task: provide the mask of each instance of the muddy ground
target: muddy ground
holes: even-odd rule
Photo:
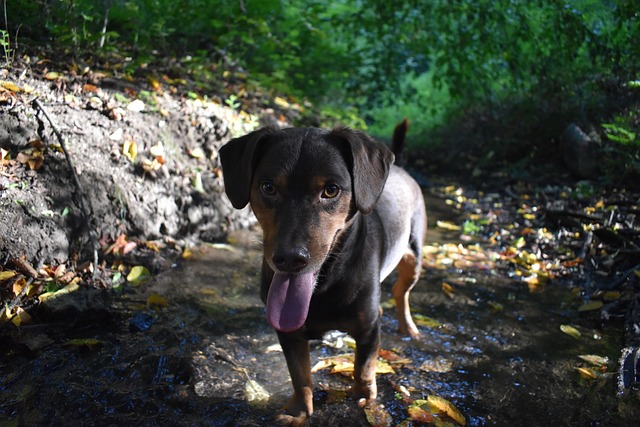
[[[43,317],[46,322],[24,326],[5,349],[0,370],[2,393],[0,412],[3,426],[93,425],[142,425],[275,426],[274,417],[290,395],[291,386],[283,356],[277,344],[277,338],[265,321],[264,308],[258,297],[260,252],[254,245],[220,245],[196,249],[189,261],[136,287],[126,287],[119,293],[97,291],[83,308],[78,309],[79,292],[61,298]],[[622,328],[609,326],[603,331],[595,320],[578,314],[575,299],[566,287],[554,286],[533,294],[525,284],[474,269],[451,268],[427,270],[411,297],[415,313],[429,318],[418,323],[423,338],[418,342],[398,335],[390,299],[390,283],[383,283],[383,349],[390,351],[400,360],[390,362],[393,372],[378,375],[380,397],[375,426],[424,425],[408,419],[410,405],[433,394],[448,400],[462,413],[469,426],[632,426],[638,421],[640,406],[637,394],[617,395],[615,368]],[[311,426],[368,426],[372,420],[344,393],[352,381],[348,375],[330,373],[330,368],[315,372],[315,412]],[[312,343],[312,364],[352,352],[345,336],[333,335]],[[593,355],[610,358],[596,379],[583,378],[576,368],[592,366],[578,356]],[[578,339],[562,332],[560,326],[570,324],[582,333]],[[441,283],[453,283],[453,294],[443,293]],[[434,232],[430,238],[447,241],[447,235]],[[441,414],[434,419],[456,425],[451,419]]]
[[[273,415],[286,401],[291,389],[284,361],[258,297],[259,236],[253,228],[251,212],[234,210],[224,195],[216,150],[232,137],[253,129],[263,117],[287,123],[287,117],[268,106],[248,115],[219,99],[176,94],[167,86],[158,91],[148,85],[87,76],[49,75],[33,66],[4,72],[1,85],[0,146],[4,150],[0,173],[0,265],[17,270],[16,258],[36,268],[64,265],[78,274],[96,246],[101,249],[95,282],[86,273],[78,291],[62,293],[44,303],[7,286],[2,297],[13,310],[24,301],[31,320],[19,325],[5,321],[0,336],[0,426],[63,425],[185,425],[252,426],[273,425]],[[527,426],[550,425],[632,426],[640,416],[640,403],[636,390],[618,391],[618,360],[624,341],[624,317],[603,321],[599,311],[579,313],[585,294],[574,294],[586,276],[552,282],[533,291],[522,279],[473,263],[461,265],[425,260],[425,275],[411,298],[417,314],[425,316],[419,326],[423,337],[418,343],[398,335],[389,300],[390,283],[384,283],[383,347],[399,357],[391,365],[393,373],[379,374],[380,406],[374,414],[379,425],[419,425],[408,420],[410,407],[431,395],[447,398],[465,417],[467,425]],[[344,394],[351,380],[322,368],[316,374],[314,426],[371,425],[366,413]],[[438,178],[418,174],[427,194],[431,225],[427,241],[467,248],[459,230],[446,233],[437,220],[461,224],[461,213],[428,192]],[[346,336],[334,335],[312,344],[313,363],[352,352]],[[136,285],[114,277],[139,263],[157,275]],[[121,258],[107,251],[120,235],[138,246]],[[60,131],[80,181],[82,195],[74,183],[72,172],[53,129]],[[629,280],[620,294],[636,295],[637,280]],[[595,355],[608,360],[595,365],[581,359],[581,355]],[[86,197],[91,213],[83,213],[80,197]],[[580,335],[563,332],[565,326],[572,326]],[[437,414],[433,422],[454,422]],[[445,185],[459,186],[450,177]]]

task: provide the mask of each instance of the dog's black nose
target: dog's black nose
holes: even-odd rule
[[[282,272],[293,273],[299,272],[306,267],[310,260],[310,254],[306,248],[298,247],[288,248],[277,251],[273,256],[272,260],[277,269]]]

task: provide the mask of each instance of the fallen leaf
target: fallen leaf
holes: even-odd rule
[[[379,374],[395,374],[395,372],[391,365],[387,362],[383,360],[379,359],[378,359],[376,363],[376,373]]]
[[[5,163],[11,160],[10,152],[7,150],[3,148],[0,148],[0,162]]]
[[[88,93],[97,93],[99,90],[100,89],[96,86],[88,83],[85,83],[83,86],[83,92]]]
[[[606,357],[595,355],[579,355],[578,357],[583,360],[593,365],[598,366],[605,366],[609,363],[609,359]]]
[[[594,300],[586,303],[580,306],[578,309],[579,312],[585,312],[598,310],[603,307],[603,302],[598,300]]]
[[[440,228],[450,231],[458,231],[462,228],[461,227],[449,221],[444,221],[438,220],[436,223],[437,227]]]
[[[455,293],[455,291],[453,287],[449,284],[445,282],[443,282],[442,285],[442,290],[445,295],[449,298],[453,298]]]
[[[16,326],[18,327],[22,325],[23,324],[31,323],[32,319],[30,315],[23,309],[21,307],[17,307],[17,310],[15,315],[11,318],[11,322]]]
[[[423,409],[417,405],[412,405],[407,408],[408,413],[412,421],[424,423],[429,423],[433,421],[433,415],[429,412]]]
[[[10,81],[2,80],[0,80],[0,87],[2,87],[10,91],[18,93],[24,91],[21,87],[14,83]]]
[[[386,361],[391,364],[401,364],[403,365],[412,363],[412,360],[405,357],[403,357],[392,351],[383,349],[379,349],[379,356]]]
[[[17,272],[12,270],[6,270],[4,271],[0,271],[0,282],[7,280],[14,277],[16,274],[17,276]]]
[[[256,407],[265,407],[269,401],[270,395],[266,389],[257,382],[251,379],[249,379],[245,385],[244,396],[247,401],[251,406]]]
[[[390,425],[392,420],[388,413],[383,405],[379,404],[380,405],[371,405],[364,407],[364,410],[367,420],[371,426],[378,427],[386,427]]]
[[[60,78],[60,73],[51,71],[45,74],[44,77],[46,80],[50,80],[51,81]]]
[[[138,284],[150,278],[151,274],[147,268],[143,266],[133,266],[131,270],[127,276],[127,281],[132,284]]]
[[[438,328],[442,326],[440,322],[435,319],[432,318],[418,313],[414,313],[413,318],[416,324],[422,326],[430,328]]]
[[[582,378],[586,379],[591,380],[597,379],[598,375],[597,374],[593,369],[589,368],[577,367],[579,368],[576,368]]]
[[[123,155],[133,162],[135,159],[137,155],[138,151],[136,142],[130,139],[126,139],[123,145],[122,151]]]
[[[315,364],[311,369],[311,372],[314,373],[319,371],[325,369],[329,368],[334,365],[333,361],[329,358],[324,358],[326,359],[322,359]],[[281,349],[281,347],[279,351],[283,351]]]
[[[441,397],[433,395],[429,395],[427,398],[427,401],[434,412],[442,413],[446,415],[462,426],[466,425],[466,419],[462,414],[452,403],[445,399]]]
[[[189,152],[190,156],[198,159],[202,159],[205,158],[205,154],[201,147],[197,147]]]
[[[168,307],[169,305],[169,301],[164,297],[158,294],[154,293],[153,293],[147,297],[147,305],[150,307],[156,306],[159,307]]]
[[[12,288],[13,292],[15,296],[19,296],[22,292],[26,285],[26,281],[24,277],[21,277],[13,283]]]
[[[577,339],[581,337],[581,333],[574,327],[569,325],[562,324],[564,325],[560,325],[560,330],[564,333],[573,337]]]
[[[289,109],[290,104],[288,101],[283,98],[276,96],[274,99],[274,103],[279,106],[285,108]]]

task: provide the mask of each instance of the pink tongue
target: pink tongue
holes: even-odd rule
[[[267,318],[270,324],[277,330],[283,332],[290,332],[299,329],[304,323],[307,316],[314,287],[314,274],[310,273],[301,275],[292,275],[281,273],[275,273],[269,291],[267,301]]]

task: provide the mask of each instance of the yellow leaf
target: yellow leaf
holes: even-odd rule
[[[342,360],[335,364],[334,365],[331,371],[332,375],[334,373],[353,373],[354,369],[354,363],[346,360]]]
[[[151,306],[168,307],[169,305],[169,301],[164,297],[158,294],[152,293],[147,299],[147,305],[151,307]]]
[[[379,359],[378,358],[376,365],[376,373],[379,374],[395,374],[394,370],[389,363],[383,360]]]
[[[445,295],[450,298],[453,298],[455,291],[453,287],[449,284],[445,282],[443,282],[442,285],[442,290]]]
[[[199,147],[195,148],[196,149],[191,150],[189,154],[193,157],[196,158],[201,159],[205,158],[205,154],[203,150]]]
[[[582,378],[591,380],[596,379],[597,379],[598,375],[597,374],[593,369],[589,368],[578,367],[577,369],[579,373]]]
[[[431,408],[434,409],[434,412],[442,413],[446,415],[462,426],[466,425],[466,419],[462,414],[452,403],[445,399],[438,396],[432,395],[427,396],[427,400]]]
[[[127,276],[127,281],[133,284],[138,284],[150,278],[151,274],[147,268],[143,266],[133,266],[131,270]]]
[[[501,312],[504,310],[504,306],[500,303],[492,301],[489,301],[488,304],[492,312],[497,313]]]
[[[441,325],[441,323],[435,319],[422,315],[418,313],[414,313],[416,314],[413,314],[413,318],[416,324],[430,328],[439,328]]]
[[[44,77],[47,80],[55,80],[59,78],[60,77],[60,73],[51,71],[47,73],[46,73]]]
[[[6,270],[0,272],[0,282],[7,280],[13,277],[17,274],[17,272],[12,270]]]
[[[562,324],[564,325],[560,325],[560,330],[564,333],[573,337],[577,339],[581,337],[581,333],[574,327],[569,325]]]
[[[613,301],[617,300],[621,298],[621,292],[619,291],[608,291],[604,293],[603,298],[604,300],[609,301]]]
[[[21,279],[16,280],[13,284],[12,289],[15,296],[17,296],[21,294],[26,285],[26,281],[24,277],[19,278]]]
[[[440,221],[439,219],[436,223],[437,227],[450,231],[458,231],[461,229],[460,226],[456,225],[449,221]]]
[[[312,367],[311,372],[314,373],[319,371],[323,369],[326,369],[332,366],[333,366],[333,362],[330,357],[325,359],[322,359],[319,361]]]
[[[135,159],[137,155],[138,151],[136,142],[130,139],[126,139],[123,145],[122,151],[123,155],[133,162]]]
[[[11,318],[12,323],[16,326],[18,327],[26,323],[31,323],[32,319],[30,315],[20,307],[18,307],[15,316]]]
[[[274,103],[279,106],[284,108],[288,108],[290,104],[289,103],[289,102],[284,99],[280,97],[276,96],[274,99]]]
[[[18,93],[24,91],[21,87],[14,83],[10,81],[0,80],[0,86],[10,91]]]
[[[598,300],[595,300],[588,302],[580,306],[578,309],[579,312],[585,312],[598,310],[603,307],[603,302]]]

